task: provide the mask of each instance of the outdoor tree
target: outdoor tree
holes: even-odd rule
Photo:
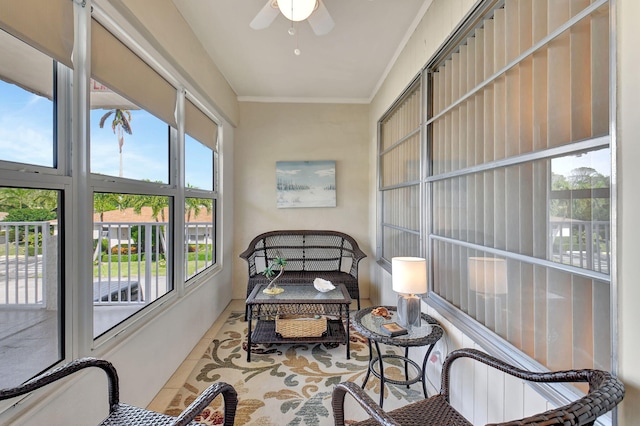
[[[185,200],[186,221],[187,223],[191,221],[191,216],[198,217],[203,207],[207,213],[210,213],[212,209],[212,199],[187,197]],[[190,184],[187,184],[187,188],[198,188]]]
[[[108,193],[103,193],[95,192],[94,195],[94,205],[93,207],[94,213],[98,214],[100,222],[104,222],[104,213],[110,211],[117,209],[119,207],[118,198],[118,194]]]
[[[12,209],[35,208],[33,190],[20,188],[2,188],[0,191],[0,209],[3,211],[8,211]]]
[[[598,197],[593,195],[593,190],[609,188],[609,177],[598,173],[595,169],[588,167],[581,167],[572,170],[568,176],[557,174],[552,174],[552,191],[565,194],[563,197],[555,199],[551,206],[551,215],[559,217],[585,221],[602,220],[609,220],[610,210],[609,197]]]
[[[167,210],[169,206],[167,197],[161,196],[145,195],[143,196],[136,196],[134,201],[131,206],[136,214],[141,214],[143,207],[150,207],[152,212],[151,213],[153,219],[157,222],[166,222],[165,215],[165,210]],[[165,227],[161,227],[160,242],[162,249],[162,251],[166,253],[166,242]]]
[[[54,211],[58,205],[58,192],[53,190],[30,189],[22,188],[0,188],[0,211],[10,211],[14,209],[21,209],[25,208],[34,209],[42,209],[50,211]]]
[[[123,177],[123,167],[122,150],[124,143],[124,133],[132,135],[132,129],[130,124],[132,117],[129,110],[116,108],[105,113],[101,118],[98,127],[103,128],[106,120],[113,114],[113,118],[111,126],[113,131],[117,136],[119,148],[119,176]]]

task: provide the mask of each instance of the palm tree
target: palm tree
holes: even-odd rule
[[[130,124],[132,117],[129,110],[121,109],[116,108],[105,113],[101,118],[98,127],[103,128],[105,122],[109,116],[114,115],[111,127],[115,135],[117,135],[119,147],[119,176],[122,177],[123,173],[122,148],[124,143],[124,132],[132,135],[132,129]]]
[[[141,212],[143,207],[150,207],[152,210],[152,218],[157,222],[165,222],[165,211],[169,206],[167,197],[161,196],[143,195],[135,196],[135,200],[132,204],[134,212],[139,215]],[[166,243],[165,226],[160,227],[160,242],[163,252],[166,252]],[[158,218],[160,215],[160,221]]]
[[[210,213],[212,209],[212,200],[203,198],[197,198],[185,197],[185,209],[187,214],[186,223],[190,222],[192,213],[194,217],[198,217],[200,213],[202,208],[206,209],[207,213]],[[188,183],[187,183],[187,188],[198,188]]]
[[[100,222],[104,222],[104,213],[108,211],[114,210],[119,207],[118,200],[118,194],[108,193],[103,193],[96,192],[94,195],[94,213],[99,214],[99,218]]]

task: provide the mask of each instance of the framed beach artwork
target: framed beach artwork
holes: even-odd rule
[[[328,207],[336,207],[335,161],[277,161],[276,166],[277,190],[277,208]]]

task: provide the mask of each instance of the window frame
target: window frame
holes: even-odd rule
[[[201,285],[213,285],[212,277],[221,272],[222,240],[219,232],[215,236],[216,263],[203,272],[186,288],[182,271],[182,239],[175,238],[176,230],[185,221],[179,217],[184,211],[185,190],[182,164],[184,136],[184,111],[179,105],[184,102],[186,90],[199,91],[182,72],[178,70],[153,47],[143,35],[130,28],[121,16],[96,4],[90,7],[79,1],[56,0],[55,3],[68,8],[63,17],[71,26],[73,53],[73,70],[54,59],[42,46],[36,49],[49,58],[54,69],[54,104],[52,117],[55,160],[52,167],[0,160],[0,178],[6,187],[55,190],[61,194],[59,204],[59,220],[60,246],[58,287],[61,306],[59,317],[60,336],[59,341],[60,355],[53,366],[37,365],[44,371],[80,356],[98,356],[122,343],[122,339],[132,335]],[[176,126],[170,130],[168,183],[160,184],[90,173],[90,96],[89,87],[92,53],[90,44],[91,22],[94,17],[176,89]],[[96,339],[93,338],[92,287],[77,284],[92,278],[91,249],[93,192],[137,193],[172,197],[174,207],[170,222],[175,224],[171,235],[175,267],[169,272],[175,289],[163,297],[161,303],[154,303],[134,314]],[[222,123],[226,123],[205,95],[197,94],[198,104],[218,127],[218,142],[223,142]],[[214,152],[214,195],[217,205],[213,212],[218,231],[221,229],[221,203],[218,190],[221,184],[218,167],[219,155]],[[25,22],[36,23],[51,16],[46,10],[35,17],[27,12]],[[26,45],[35,47],[26,34],[17,37],[10,31],[5,31]],[[7,401],[0,403],[1,413],[17,405]],[[16,5],[15,10],[21,13],[28,9]]]
[[[610,12],[609,23],[609,131],[607,135],[594,137],[584,140],[487,163],[433,176],[431,163],[426,158],[429,168],[426,190],[426,198],[430,204],[427,210],[428,231],[425,240],[428,259],[432,258],[433,245],[435,241],[451,241],[459,245],[488,252],[498,256],[525,260],[530,263],[595,279],[607,281],[611,287],[610,295],[612,372],[617,374],[616,349],[617,345],[616,272],[616,243],[615,220],[616,214],[615,191],[615,84],[615,14]],[[604,147],[609,148],[612,161],[610,186],[611,190],[610,206],[611,210],[611,269],[608,275],[550,261],[512,253],[507,251],[448,239],[433,235],[433,202],[432,183],[455,176],[524,163],[540,159],[550,159],[565,154],[574,154],[581,151],[600,149]],[[432,291],[434,275],[432,262],[428,262],[428,269],[430,288],[427,298],[427,303],[466,335],[490,353],[509,359],[516,365],[526,370],[545,371],[547,367],[530,357],[507,341]],[[432,84],[429,73],[478,26],[490,10],[500,6],[504,2],[499,0],[487,0],[478,4],[459,25],[423,69],[426,106],[424,111],[429,111],[429,115],[424,118],[428,145],[431,143],[430,124],[475,92],[469,93],[455,104],[451,104],[436,116],[431,115]],[[540,45],[543,45],[568,29],[576,22],[606,4],[610,4],[616,0],[596,0],[564,24],[552,31],[545,37],[495,73],[491,81],[527,56]],[[557,388],[549,385],[535,384],[536,389],[553,404],[562,405],[579,395],[572,389],[567,387]],[[484,83],[472,90],[477,91],[484,87]]]
[[[217,270],[221,264],[220,260],[221,246],[219,223],[221,218],[219,191],[220,180],[219,171],[219,150],[222,133],[221,123],[216,119],[212,118],[213,114],[204,106],[202,102],[189,92],[186,92],[181,100],[183,115],[182,133],[181,137],[182,143],[181,149],[183,160],[180,165],[180,174],[184,187],[184,196],[182,201],[184,206],[187,198],[202,198],[211,200],[212,204],[213,250],[213,257],[211,265],[187,278],[187,271],[183,271],[182,278],[187,288],[192,287],[208,277],[210,273]],[[211,189],[192,188],[187,186],[186,178],[187,158],[185,151],[187,136],[211,150],[212,158],[212,185]],[[192,112],[198,113],[200,120],[209,120],[215,128],[215,134],[210,142],[213,146],[199,139],[199,135],[206,137],[202,132],[204,127],[198,126],[193,133],[187,131],[186,117],[187,102],[197,110]],[[184,225],[186,228],[186,214],[184,214]],[[185,259],[182,259],[182,265],[186,264]],[[182,238],[180,244],[186,243]]]
[[[52,82],[53,93],[51,122],[53,163],[51,167],[10,161],[0,161],[0,179],[5,187],[51,190],[59,193],[57,210],[58,214],[58,230],[59,240],[57,252],[58,273],[57,277],[58,305],[57,323],[58,335],[58,359],[51,365],[41,365],[37,374],[65,361],[73,351],[73,339],[69,338],[72,331],[72,314],[69,308],[72,302],[72,288],[67,278],[72,266],[72,256],[68,223],[73,221],[72,195],[71,197],[72,177],[70,176],[68,159],[70,155],[69,142],[71,138],[71,126],[65,115],[71,108],[71,93],[70,78],[73,71],[44,52],[39,52],[49,58],[53,67]],[[0,412],[9,407],[8,400],[0,404]],[[8,33],[10,37],[15,37],[26,46],[33,48],[28,42]]]
[[[420,253],[403,254],[403,255],[424,256],[424,247],[423,240],[424,230],[423,226],[424,185],[425,168],[424,157],[424,135],[423,128],[424,106],[424,86],[421,73],[411,81],[411,82],[397,99],[378,121],[377,126],[377,151],[378,189],[379,199],[377,204],[378,215],[377,251],[376,256],[378,264],[390,273],[391,269],[391,258],[385,258],[385,245],[384,241],[385,229],[392,229],[417,236],[419,240],[418,245]],[[416,135],[418,136],[419,151],[416,159],[418,163],[418,179],[399,183],[385,187],[383,182],[384,178],[383,157],[393,149],[403,144]],[[385,222],[384,212],[385,208],[384,195],[386,191],[391,191],[402,188],[411,188],[416,187],[418,193],[417,208],[419,230],[413,230]],[[416,127],[399,138],[391,141],[388,147],[384,148],[383,131],[384,121],[396,113],[416,92],[419,97],[418,103],[420,109],[418,113],[419,120]]]

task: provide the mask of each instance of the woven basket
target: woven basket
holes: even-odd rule
[[[275,323],[275,332],[284,338],[320,337],[327,331],[327,318],[323,316],[318,317],[307,315],[277,315]]]

